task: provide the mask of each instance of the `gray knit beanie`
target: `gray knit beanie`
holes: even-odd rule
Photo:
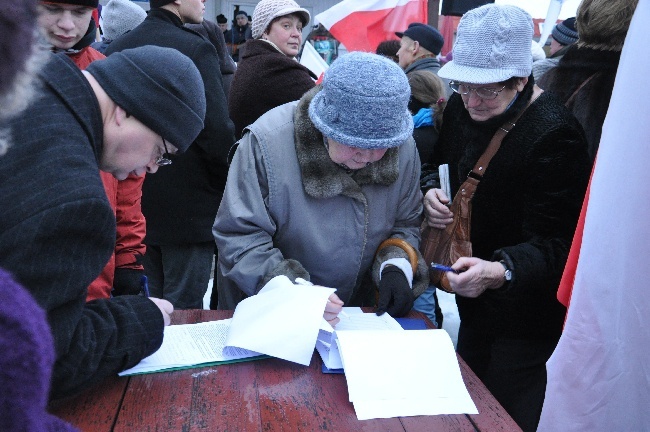
[[[533,21],[528,13],[516,6],[488,4],[469,11],[461,18],[457,30],[457,38],[453,48],[453,60],[444,65],[437,74],[442,78],[474,84],[486,84],[504,81],[512,77],[529,77],[532,68],[531,42],[533,35]]]
[[[179,152],[184,152],[195,139],[203,128],[206,109],[206,102],[203,81],[197,68],[189,58],[174,49],[149,45],[114,53],[103,60],[93,62],[86,70],[95,78],[102,88],[114,102],[154,132],[160,135],[178,148]]]
[[[406,75],[396,63],[384,57],[374,54],[359,52],[352,52],[337,59],[324,74],[321,91],[316,94],[309,105],[309,117],[319,131],[325,136],[348,146],[367,149],[382,149],[400,146],[412,135],[413,127],[412,117],[407,108],[410,97],[410,88]]]
[[[302,8],[293,0],[261,0],[255,7],[252,18],[252,35],[253,39],[259,39],[268,27],[273,19],[291,14],[295,14],[299,16],[304,28],[310,22],[310,14],[306,9]]]
[[[102,27],[105,37],[110,40],[115,40],[116,38],[138,26],[146,17],[146,13],[144,9],[134,3],[130,0],[110,0],[108,4],[102,9],[103,25]]]

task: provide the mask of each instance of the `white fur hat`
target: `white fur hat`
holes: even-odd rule
[[[453,60],[447,63],[439,70],[438,75],[442,78],[474,84],[486,84],[504,81],[512,77],[528,77],[532,69],[531,41],[533,36],[533,22],[531,16],[519,7],[508,5],[489,4],[469,11],[461,18],[457,31],[457,38],[453,48]]]
[[[257,5],[254,10],[252,18],[252,38],[259,39],[267,28],[273,19],[291,14],[297,14],[301,19],[303,27],[307,26],[311,18],[309,13],[306,9],[302,8],[293,0],[261,0]]]

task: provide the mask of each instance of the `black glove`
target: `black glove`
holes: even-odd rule
[[[144,272],[143,270],[132,269],[128,268],[117,268],[114,273],[113,290],[112,292],[113,296],[128,295],[138,295],[141,291],[141,279]]]
[[[381,280],[378,287],[379,291],[379,299],[376,314],[381,315],[386,312],[393,317],[400,317],[405,315],[412,309],[414,302],[414,296],[404,273],[398,267],[391,265],[387,265],[382,272]]]

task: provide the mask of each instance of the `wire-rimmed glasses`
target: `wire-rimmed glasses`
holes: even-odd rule
[[[490,100],[494,99],[505,89],[506,85],[503,85],[500,89],[496,89],[491,87],[471,87],[463,83],[452,81],[449,84],[450,87],[454,92],[466,97],[472,90],[480,98],[486,100]]]
[[[169,152],[167,148],[165,139],[161,137],[163,142],[165,152],[160,156],[157,158],[155,162],[157,166],[167,166],[172,164],[172,160],[167,156],[169,156]]]

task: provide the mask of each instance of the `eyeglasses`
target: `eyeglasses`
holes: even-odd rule
[[[487,100],[491,100],[496,98],[500,92],[501,92],[505,89],[506,85],[505,85],[498,90],[490,87],[469,87],[468,85],[460,83],[453,81],[449,83],[450,88],[455,92],[463,96],[469,95],[471,91],[474,91],[477,96],[482,99]]]
[[[157,166],[167,166],[172,164],[172,160],[165,156],[169,156],[169,152],[166,146],[166,141],[161,137],[162,139],[165,151],[162,155],[157,158],[155,162]]]

